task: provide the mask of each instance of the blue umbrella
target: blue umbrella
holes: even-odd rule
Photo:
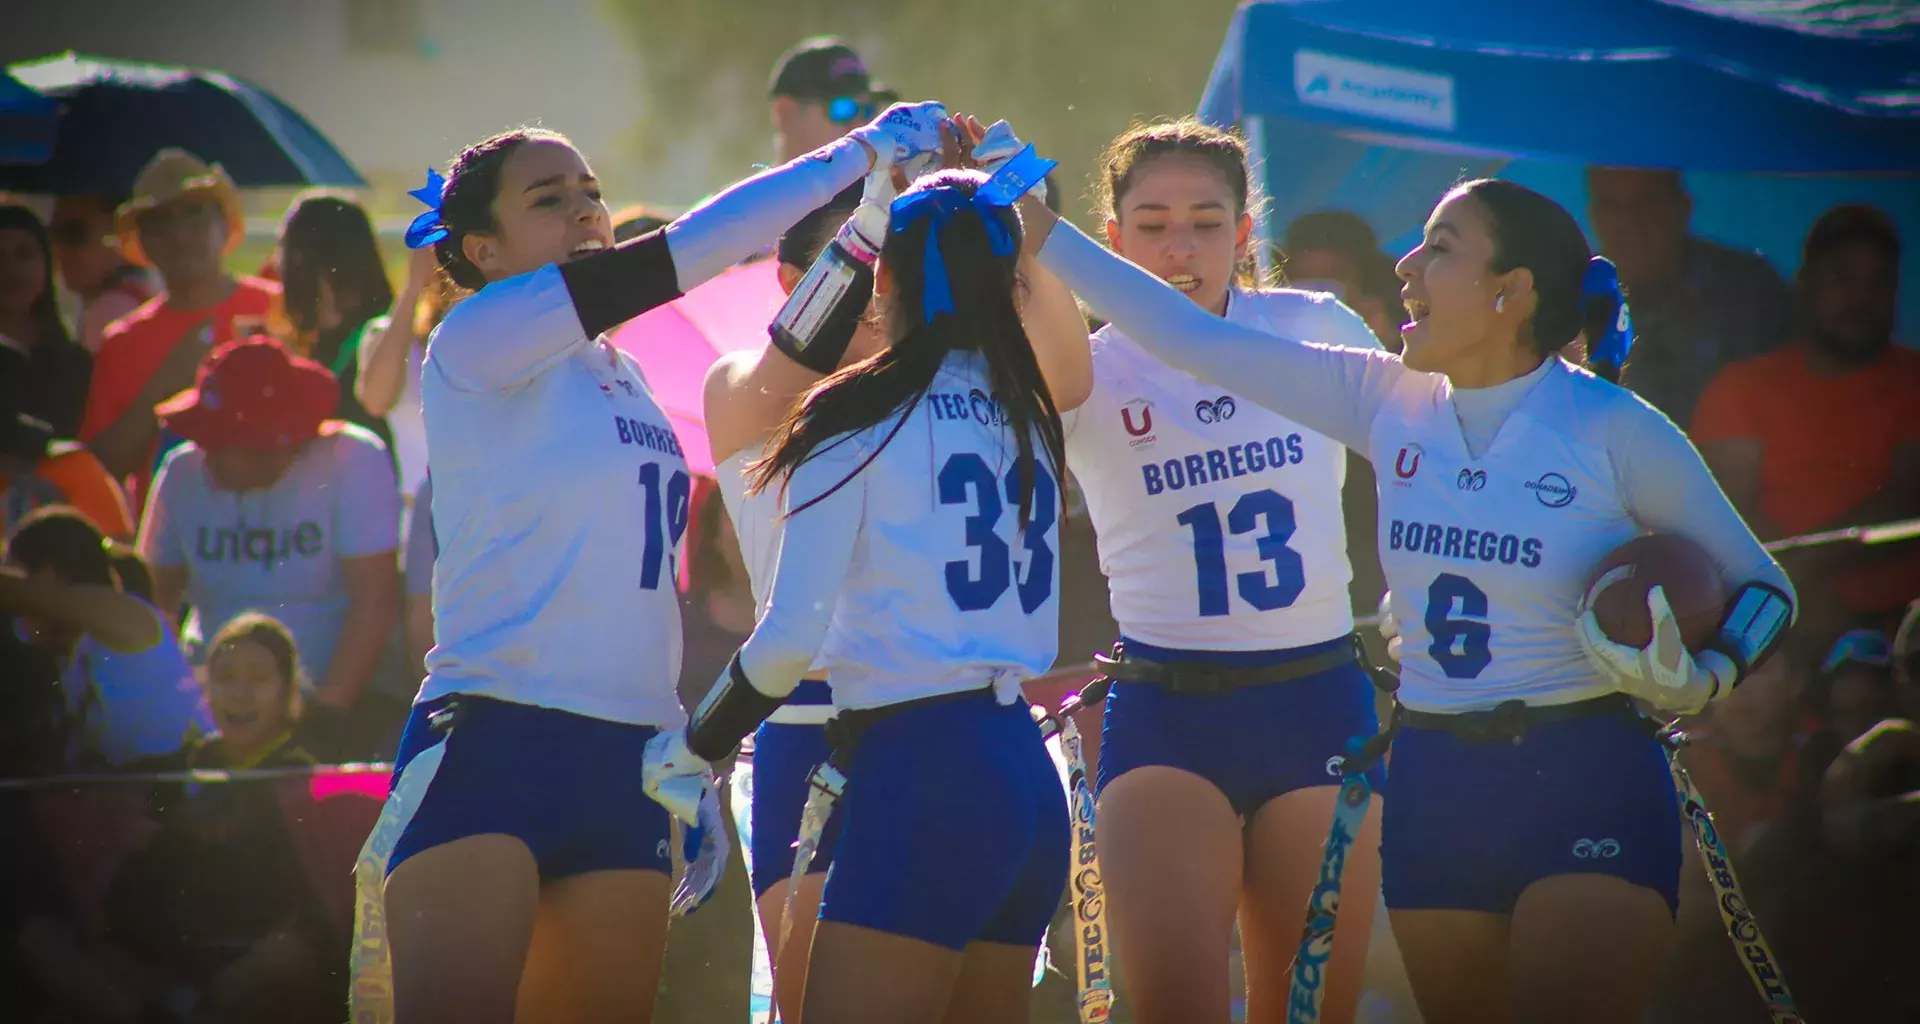
[[[52,155],[57,111],[56,104],[5,73],[0,71],[0,164],[35,164],[46,160]]]
[[[331,143],[296,111],[259,87],[215,71],[106,60],[69,53],[9,67],[8,73],[59,107],[59,120],[51,158],[34,166],[0,166],[0,190],[39,194],[126,194],[141,168],[161,149],[176,146],[223,167],[240,187],[325,185],[364,186],[362,177]]]

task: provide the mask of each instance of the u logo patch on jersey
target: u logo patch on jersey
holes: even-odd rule
[[[1155,439],[1153,434],[1152,403],[1146,399],[1135,398],[1122,405],[1120,413],[1124,430],[1134,439],[1128,442],[1130,447],[1137,447],[1152,443]]]
[[[1401,447],[1396,458],[1394,468],[1396,477],[1403,481],[1412,479],[1418,471],[1423,450],[1418,444],[1410,443]]]

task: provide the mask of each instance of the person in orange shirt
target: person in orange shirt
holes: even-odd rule
[[[1883,211],[1850,204],[1823,213],[1808,235],[1797,283],[1802,315],[1801,336],[1788,347],[1730,365],[1708,385],[1690,430],[1704,458],[1758,536],[1767,539],[1920,516],[1920,353],[1893,344],[1901,247],[1896,228]],[[1907,601],[1920,593],[1920,543],[1892,547],[1826,546],[1782,554],[1802,599],[1802,629],[1832,634],[1853,626],[1890,628]]]
[[[244,225],[239,193],[223,170],[179,149],[159,152],[138,176],[131,198],[115,213],[121,251],[133,262],[153,266],[163,282],[163,292],[107,328],[99,351],[80,435],[115,478],[134,478],[131,494],[138,508],[165,442],[153,406],[192,385],[200,363],[216,344],[282,323],[281,291],[275,283],[228,274],[223,262],[242,238]]]

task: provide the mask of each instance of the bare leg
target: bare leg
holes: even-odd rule
[[[803,875],[794,903],[794,915],[791,934],[784,949],[779,948],[783,916],[789,882],[784,880],[774,883],[757,901],[764,937],[773,965],[775,1000],[783,1024],[800,1024],[802,1017],[802,999],[813,937],[826,877],[825,872]]]
[[[568,877],[545,885],[518,996],[516,1020],[541,1024],[647,1024],[652,1018],[666,939],[670,880],[664,872],[645,870],[609,870]]]
[[[1292,962],[1298,951],[1307,903],[1322,867],[1324,845],[1340,788],[1329,786],[1294,791],[1268,802],[1255,815],[1246,840],[1246,880],[1240,910],[1242,949],[1247,983],[1249,1024],[1280,1024],[1288,1020]],[[1372,923],[1380,884],[1380,800],[1376,797],[1348,852],[1342,877],[1333,954],[1326,970],[1321,1019],[1329,1024],[1345,1024],[1354,1018],[1361,990]]]
[[[1170,767],[1150,766],[1131,770],[1105,786],[1097,807],[1097,846],[1119,976],[1134,1019],[1142,1024],[1227,1024],[1230,1018],[1228,963],[1234,917],[1242,886],[1243,846],[1241,822],[1220,790],[1199,776]]]
[[[1508,1020],[1512,1000],[1509,958],[1510,920],[1508,916],[1467,910],[1390,910],[1390,921],[1424,1024],[1484,1024]]]
[[[816,928],[811,959],[805,983],[804,1015],[809,1024],[920,1024],[943,1019],[963,969],[963,953],[923,941],[841,922],[821,921]]]
[[[420,852],[399,865],[385,881],[385,901],[394,975],[396,1018],[409,1024],[510,1024],[539,903],[539,876],[532,854],[521,840],[505,835],[493,834],[468,837]]]
[[[1511,918],[1512,1018],[1518,1024],[1553,1021],[1557,1024],[1630,1024],[1638,1020],[1666,957],[1674,920],[1664,899],[1657,892],[1610,875],[1572,874],[1550,877],[1530,885],[1522,894]]]
[[[995,1024],[1029,1020],[1032,988],[1032,969],[1037,947],[977,942],[969,945],[965,951],[959,976],[953,987],[944,1020],[945,1024]]]

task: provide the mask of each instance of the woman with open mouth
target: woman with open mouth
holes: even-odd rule
[[[1694,713],[1728,691],[1772,649],[1794,613],[1791,583],[1743,523],[1681,431],[1639,398],[1559,357],[1564,346],[1584,336],[1592,360],[1624,360],[1628,341],[1617,274],[1592,252],[1575,218],[1548,197],[1511,182],[1478,179],[1451,190],[1430,215],[1421,244],[1398,264],[1409,314],[1403,355],[1321,345],[1272,335],[1207,313],[1166,283],[1028,202],[1021,212],[1042,240],[1041,258],[1101,314],[1158,357],[1365,453],[1380,468],[1380,554],[1404,633],[1392,796],[1383,810],[1381,858],[1386,906],[1423,1017],[1430,1024],[1501,1021],[1636,1021],[1670,941],[1680,866],[1681,829],[1663,747],[1637,714],[1636,700],[1666,715]],[[1621,646],[1599,633],[1585,582],[1602,557],[1641,532],[1674,533],[1704,547],[1733,587],[1726,618],[1704,650],[1690,654],[1658,588],[1648,599],[1655,639],[1644,649]]]
[[[644,760],[656,736],[686,720],[676,692],[682,640],[674,570],[688,520],[691,480],[681,447],[634,359],[612,348],[604,333],[718,274],[880,164],[905,163],[940,148],[938,104],[898,105],[844,139],[736,185],[669,226],[619,245],[593,169],[565,137],[539,129],[512,130],[471,145],[415,195],[430,207],[407,232],[410,247],[433,246],[443,273],[472,294],[449,313],[430,340],[420,385],[434,488],[436,642],[397,756],[393,794],[362,856],[354,978],[355,1019],[480,1022],[554,1018],[644,1022],[651,1018],[672,898],[669,814],[705,827],[701,855],[674,909],[696,907],[718,881],[725,840],[711,778],[703,775],[666,790],[643,788]]]

